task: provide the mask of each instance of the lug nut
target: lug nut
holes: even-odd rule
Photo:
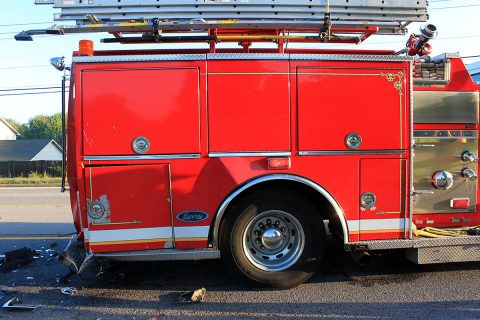
[[[260,232],[257,230],[255,230],[254,233],[255,235],[259,235]]]
[[[285,227],[281,227],[280,230],[282,232],[283,232],[287,229]]]
[[[269,219],[266,220],[267,224],[271,224],[271,220]]]
[[[278,226],[280,223],[277,219],[275,222],[275,226]]]

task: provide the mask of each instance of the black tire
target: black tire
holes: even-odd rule
[[[283,188],[270,188],[256,191],[246,196],[231,207],[222,222],[219,236],[222,258],[228,270],[236,277],[242,281],[254,286],[286,289],[294,287],[308,280],[316,271],[323,255],[325,244],[325,228],[320,215],[313,204],[305,197],[294,190]],[[248,247],[254,245],[249,235],[258,234],[258,226],[253,222],[264,217],[278,212],[282,214],[287,213],[289,218],[294,217],[285,221],[296,220],[294,227],[300,225],[299,234],[303,231],[304,240],[302,250],[298,249],[289,264],[285,264],[285,268],[281,270],[270,270],[262,264],[261,258],[257,258],[257,252]],[[285,250],[289,249],[288,241],[300,241],[301,235],[297,235],[295,240],[274,240],[282,242],[281,246],[287,245]],[[263,237],[257,237],[254,242],[261,245],[265,244]],[[275,261],[264,260],[265,264],[272,263],[271,269],[275,269]],[[274,228],[273,223],[267,225]],[[285,232],[290,232],[289,226]]]

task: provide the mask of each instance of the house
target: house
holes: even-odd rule
[[[29,176],[33,171],[40,174],[45,173],[51,176],[59,176],[61,172],[62,149],[53,139],[27,139],[25,140],[0,140],[0,177],[11,177]]]
[[[26,139],[24,140],[0,140],[0,162],[21,161],[62,161],[62,149],[53,139]]]
[[[16,140],[17,136],[20,135],[16,129],[7,122],[4,118],[0,117],[0,140]]]
[[[477,62],[467,65],[467,69],[469,72],[472,78],[475,83],[480,84],[480,61],[478,62]]]

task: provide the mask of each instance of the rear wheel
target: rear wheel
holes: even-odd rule
[[[289,288],[304,282],[313,275],[319,263],[324,250],[325,229],[322,220],[318,218],[318,212],[310,201],[302,195],[289,189],[278,188],[261,190],[246,196],[232,207],[222,223],[220,238],[222,257],[228,269],[237,277],[252,284],[268,287]]]

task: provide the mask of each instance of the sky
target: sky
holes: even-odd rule
[[[99,42],[101,38],[109,37],[108,34],[92,34],[57,36],[41,36],[35,37],[33,42],[18,42],[13,39],[14,35],[22,30],[46,28],[54,24],[53,13],[59,11],[50,5],[34,5],[35,0],[0,0],[0,116],[13,119],[22,123],[39,114],[50,115],[61,111],[61,97],[59,93],[24,95],[22,91],[5,91],[13,88],[17,89],[59,86],[62,74],[49,65],[49,58],[60,56],[65,56],[68,64],[73,51],[77,49],[79,39],[89,39],[94,41],[96,50],[109,49],[127,49],[154,48],[161,45],[133,45],[103,44]],[[429,11],[430,18],[429,23],[435,24],[440,32],[438,38],[432,41],[433,49],[432,56],[447,52],[458,52],[463,56],[473,56],[480,55],[480,0],[431,0]],[[409,36],[379,36],[374,36],[355,48],[362,49],[378,49],[401,50]],[[409,26],[409,33],[418,32],[419,28],[423,23],[416,23]],[[341,45],[337,44],[327,45],[321,47],[350,48],[353,45]],[[465,63],[469,64],[480,61],[480,57],[465,59]],[[44,91],[57,91],[57,89],[49,89]],[[5,94],[21,94],[14,96]]]

